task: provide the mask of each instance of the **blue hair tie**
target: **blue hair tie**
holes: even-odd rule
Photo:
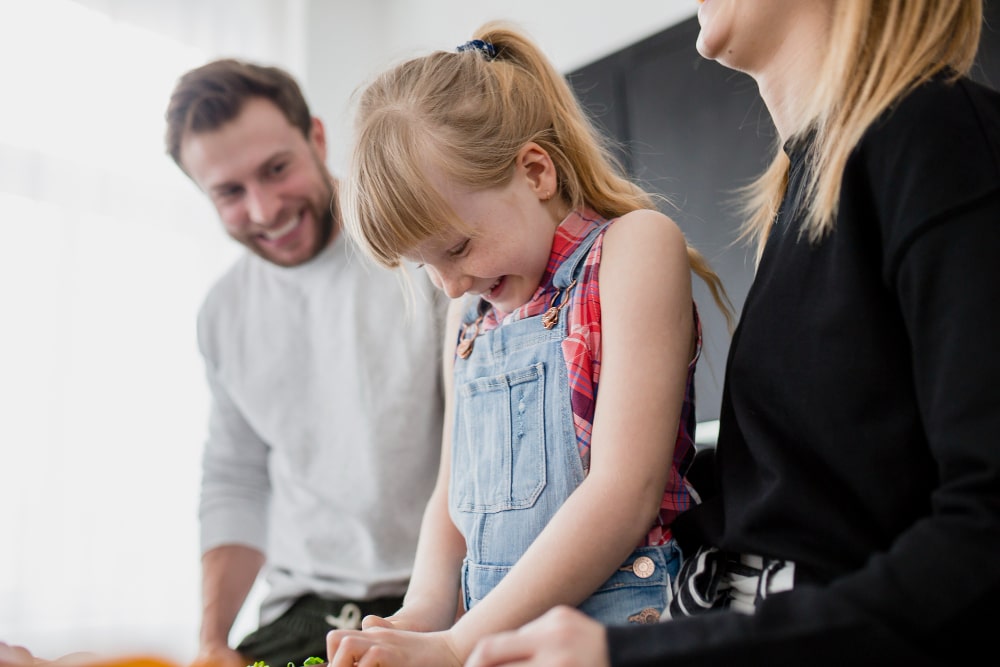
[[[484,55],[489,60],[494,60],[497,56],[497,49],[493,44],[479,39],[475,39],[467,42],[457,47],[457,52],[463,52],[473,50],[478,51]]]

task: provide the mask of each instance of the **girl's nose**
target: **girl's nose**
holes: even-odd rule
[[[449,298],[457,298],[465,294],[471,285],[471,278],[465,275],[460,271],[456,270],[442,271],[428,265],[427,269],[429,273],[433,284],[446,293]]]

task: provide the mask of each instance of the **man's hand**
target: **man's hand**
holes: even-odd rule
[[[196,657],[190,667],[246,667],[251,663],[244,656],[232,649],[227,645],[210,645],[201,647]]]

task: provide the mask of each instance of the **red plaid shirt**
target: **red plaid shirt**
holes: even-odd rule
[[[576,286],[570,291],[570,301],[560,315],[568,318],[568,335],[562,344],[571,390],[571,402],[578,446],[585,470],[589,470],[593,418],[601,367],[601,310],[599,284],[599,273],[605,229],[599,234],[587,256]],[[700,322],[695,307],[694,314],[697,336],[696,352],[688,367],[687,383],[675,445],[671,474],[664,492],[658,519],[647,535],[644,545],[660,545],[671,539],[670,525],[677,514],[691,507],[695,502],[688,484],[680,473],[694,455],[694,374],[702,343]],[[555,291],[552,281],[557,270],[594,228],[607,221],[589,209],[572,212],[557,228],[548,264],[538,289],[528,302],[511,313],[504,314],[492,309],[485,314],[480,329],[484,331],[518,320],[539,315],[548,308]]]

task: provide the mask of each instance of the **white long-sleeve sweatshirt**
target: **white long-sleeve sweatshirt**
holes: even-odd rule
[[[204,450],[200,510],[202,552],[224,544],[246,544],[267,554],[264,575],[269,586],[260,611],[261,624],[277,618],[297,596],[309,592],[335,598],[360,599],[403,594],[410,576],[421,517],[435,479],[439,457],[443,404],[440,373],[442,329],[446,300],[421,272],[410,268],[414,295],[409,306],[400,275],[374,266],[341,233],[317,258],[299,267],[281,268],[249,253],[238,260],[209,292],[198,316],[198,338],[212,395],[209,435]]]

